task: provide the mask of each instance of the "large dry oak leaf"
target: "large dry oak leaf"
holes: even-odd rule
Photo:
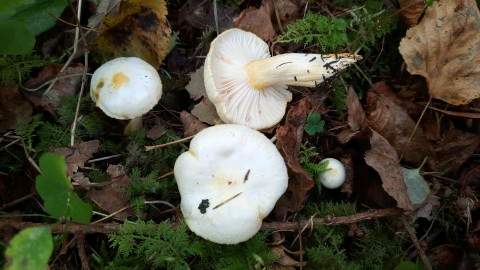
[[[417,26],[409,29],[400,43],[399,49],[407,65],[408,71],[412,74],[418,74],[426,77],[430,95],[434,98],[440,99],[454,105],[467,104],[472,100],[480,97],[480,14],[475,0],[442,0],[435,3],[426,10],[424,18]]]

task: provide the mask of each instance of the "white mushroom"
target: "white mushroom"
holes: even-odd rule
[[[174,167],[174,172],[181,197],[181,207],[186,223],[193,232],[210,241],[222,244],[234,244],[248,240],[259,231],[262,221],[271,211],[274,207],[276,202],[285,191],[288,184],[288,176],[285,162],[273,143],[261,133],[242,125],[232,124],[223,124],[204,129],[195,136],[190,144],[190,149],[179,156]]]
[[[321,161],[321,163],[328,162],[327,167],[327,171],[317,176],[317,180],[324,186],[329,189],[334,189],[340,187],[345,182],[346,176],[346,171],[344,165],[338,160],[334,158],[326,158]]]
[[[162,82],[156,69],[145,61],[136,57],[119,57],[105,63],[98,68],[94,73],[91,80],[90,93],[97,106],[107,115],[112,118],[125,120],[131,119],[125,130],[126,135],[142,127],[142,115],[146,113],[156,105],[162,96]]]
[[[284,117],[287,103],[292,99],[292,95],[287,89],[287,85],[314,87],[351,64],[362,58],[355,54],[321,54],[289,53],[271,57],[266,43],[254,34],[238,29],[231,29],[222,33],[212,42],[205,62],[204,77],[206,90],[209,98],[214,104],[221,119],[227,123],[236,123],[246,125],[256,129],[264,129],[274,126]]]

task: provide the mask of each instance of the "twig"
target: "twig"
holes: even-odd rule
[[[195,136],[193,135],[191,136],[190,136],[174,141],[158,145],[149,146],[145,146],[145,151],[148,151],[161,148],[172,145],[177,144],[182,142],[187,141],[193,138]]]
[[[351,224],[382,217],[393,216],[400,215],[404,211],[398,208],[386,208],[388,209],[371,210],[349,216],[341,216],[337,217],[333,216],[328,216],[321,218],[315,218],[312,220],[302,220],[298,222],[271,222],[262,224],[261,230],[282,231],[291,231],[295,230],[299,227],[303,227],[306,225],[311,224],[311,226],[318,225],[330,225],[334,226]]]
[[[401,221],[403,225],[407,231],[414,245],[419,253],[421,259],[423,263],[423,268],[426,270],[432,269],[431,263],[430,262],[425,252],[421,246],[416,235],[416,233],[412,226],[410,225],[405,216],[401,216]]]
[[[78,251],[82,267],[83,270],[90,270],[88,257],[85,250],[85,234],[79,234],[76,241],[76,244]]]
[[[71,129],[71,136],[70,145],[73,146],[75,142],[75,133],[78,120],[78,117],[82,98],[86,82],[86,72],[88,69],[88,52],[87,50],[84,54],[84,73],[83,73],[81,85],[77,103],[76,107],[75,114]]]
[[[403,148],[399,158],[400,162],[402,160],[404,155],[407,150],[408,146],[409,146],[414,135],[419,125],[432,101],[432,98],[431,95],[428,101],[417,122],[414,128],[411,133],[406,145]]]
[[[77,52],[79,36],[80,32],[80,27],[76,27],[75,31],[75,35],[73,47],[73,51],[72,53],[58,74],[59,74],[63,72],[70,64],[75,56]],[[79,23],[81,16],[81,10],[83,0],[79,0],[77,3],[77,13],[76,20],[77,18],[77,23]],[[50,86],[49,86],[43,94],[47,94],[53,87],[57,81],[59,77],[58,75],[52,80],[52,82]]]
[[[292,231],[309,224],[316,225],[327,225],[331,226],[344,225],[356,223],[377,218],[399,215],[403,213],[403,210],[396,208],[388,208],[386,209],[372,210],[348,216],[342,216],[338,217],[328,216],[321,218],[302,220],[295,222],[270,222],[262,224],[261,230],[282,231]],[[105,233],[103,234],[117,232],[122,224],[116,223],[105,223],[83,224],[68,223],[70,224],[51,225],[52,231],[55,233],[68,233],[75,234],[82,233],[86,234]],[[19,222],[17,218],[2,218],[0,221],[0,226],[8,225],[19,230],[28,227],[32,227],[51,226],[44,223],[23,222]]]

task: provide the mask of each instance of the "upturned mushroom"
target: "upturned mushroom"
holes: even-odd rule
[[[198,133],[191,142],[189,150],[181,154],[175,163],[174,172],[181,198],[181,210],[184,216],[186,223],[193,232],[210,241],[222,244],[234,244],[248,240],[259,231],[263,219],[271,212],[280,196],[285,192],[288,184],[288,176],[285,162],[273,143],[261,133],[243,125],[233,124],[223,124],[207,128]]]
[[[146,113],[154,107],[162,97],[162,83],[159,75],[156,69],[145,61],[136,57],[119,57],[105,63],[98,68],[94,73],[91,80],[90,91],[91,97],[98,107],[107,115],[112,118],[124,120],[130,120],[125,128],[124,133],[129,134],[141,128],[142,126],[142,115]]]
[[[271,57],[267,43],[253,33],[234,28],[226,31],[219,35],[211,44],[205,61],[204,76],[206,90],[209,98],[215,106],[220,118],[226,123],[236,123],[246,125],[255,129],[264,129],[269,128],[280,122],[285,113],[287,103],[292,100],[292,95],[287,89],[287,85],[313,87],[317,86],[325,80],[358,60],[362,59],[360,55],[347,53],[331,54],[287,53]]]

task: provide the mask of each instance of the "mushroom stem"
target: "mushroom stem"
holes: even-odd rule
[[[132,118],[128,123],[124,129],[124,135],[130,135],[136,131],[140,130],[143,127],[142,116],[137,116],[139,117]]]
[[[339,71],[344,69],[353,63],[363,58],[360,55],[348,53],[332,54],[314,54],[292,53],[283,54],[251,61],[245,65],[245,68],[250,86],[256,89],[261,90],[268,86],[281,84],[299,86],[314,87],[335,74]]]

